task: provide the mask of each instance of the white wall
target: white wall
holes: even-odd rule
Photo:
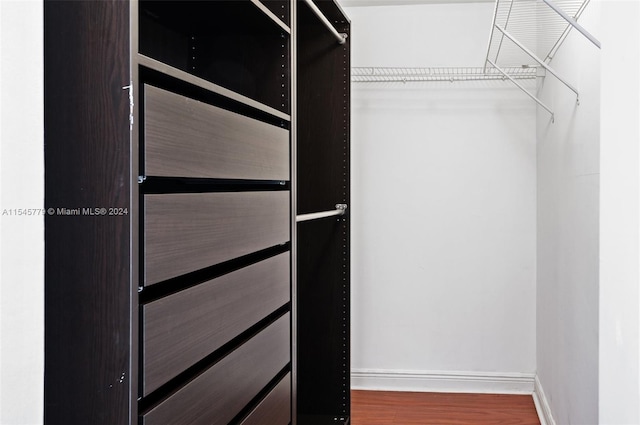
[[[535,103],[508,83],[444,83],[352,85],[352,351],[353,385],[357,387],[495,391],[526,391],[526,387],[516,387],[504,382],[516,377],[532,377],[535,370]],[[346,12],[352,19],[353,66],[482,66],[493,9],[491,3],[417,6],[350,8]]]
[[[483,66],[493,13],[493,3],[459,3],[457,4],[437,4],[369,7],[353,7],[345,8],[346,15],[351,18],[353,35],[351,47],[353,66],[403,66],[407,67],[470,66]]]
[[[640,162],[639,158],[640,126],[640,3],[635,1],[602,0],[602,13],[601,118],[601,201],[600,229],[601,233],[600,260],[600,340],[599,424],[605,425],[640,424],[640,351],[638,346],[640,333],[639,243],[640,217]]]
[[[44,207],[43,122],[43,51],[42,2],[0,0],[0,255],[0,424],[41,424],[43,420],[44,304],[44,223],[42,214],[29,217],[10,215],[16,213],[6,209],[35,209]]]
[[[537,342],[538,375],[556,422],[560,424],[588,424],[619,425],[640,423],[640,293],[638,280],[640,276],[640,172],[640,125],[638,119],[640,115],[640,3],[635,1],[606,0],[593,2],[579,21],[602,41],[602,51],[597,50],[577,33],[572,34],[553,61],[553,67],[578,85],[581,95],[580,107],[573,104],[573,94],[548,78],[542,91],[542,98],[552,102],[557,113],[555,125],[548,125],[545,112],[538,112],[538,312]]]
[[[555,123],[551,123],[549,114],[539,107],[537,114],[537,342],[537,374],[557,424],[596,424],[598,420],[598,393],[599,217],[600,82],[600,51],[576,31],[572,31],[550,65],[580,91],[580,104],[577,106],[575,94],[551,75],[547,74],[538,96],[555,111]],[[599,3],[592,2],[580,19],[581,24],[596,36],[600,34],[599,21]]]

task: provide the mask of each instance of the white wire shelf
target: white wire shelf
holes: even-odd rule
[[[409,67],[353,67],[351,70],[351,81],[355,83],[396,82],[402,83],[417,82],[435,82],[480,81],[505,80],[508,78],[494,68],[487,68],[486,72],[480,67],[417,67],[413,68]],[[537,75],[537,68],[534,66],[507,67],[508,74],[515,80],[528,80],[535,79]]]
[[[524,86],[522,80],[535,80],[538,76],[538,70],[542,71],[540,76],[551,74],[576,94],[576,100],[579,105],[579,94],[577,89],[554,70],[549,64],[571,30],[575,29],[600,49],[600,42],[577,22],[591,0],[495,0],[494,14],[485,61],[483,67],[431,67],[419,68],[397,67],[353,67],[350,80],[355,83],[385,83],[480,81],[508,81],[516,86],[551,114],[552,122],[554,118],[553,110],[545,104],[531,91]]]
[[[509,67],[526,65],[537,66],[536,62],[519,46],[497,29],[498,26],[505,30],[522,45],[532,52],[545,63],[549,63],[573,27],[556,11],[543,0],[496,0],[494,15],[494,21],[492,26],[486,59],[490,60],[503,69]],[[562,10],[567,15],[577,21],[585,9],[590,0],[551,0],[554,6]]]
[[[579,92],[572,84],[557,73],[549,64],[555,54],[566,38],[571,29],[578,31],[600,49],[600,42],[577,22],[590,0],[496,0],[484,69],[487,71],[495,69],[504,75],[537,103],[550,113],[553,121],[554,112],[533,93],[528,91],[511,76],[508,69],[515,66],[529,67],[540,66],[555,77],[576,94],[576,100],[579,105]]]

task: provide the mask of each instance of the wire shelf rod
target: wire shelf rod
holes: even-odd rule
[[[555,11],[573,27],[577,30],[596,46],[600,49],[601,45],[599,41],[575,20],[568,15],[560,8],[556,5],[550,0],[542,0],[546,4]]]
[[[498,3],[497,0],[494,6],[494,11],[492,23],[490,33],[489,42],[488,44],[486,58],[488,58],[491,48],[491,41],[493,38],[494,31],[496,23],[496,20],[498,12]],[[487,62],[485,58],[485,60],[483,68],[483,73],[486,73],[487,67]]]
[[[554,57],[555,53],[559,48],[562,44],[566,38],[569,32],[573,28],[571,25],[567,24],[562,34],[553,45],[547,54],[544,60],[546,62],[550,61]],[[586,8],[590,1],[591,0],[585,0],[580,6],[578,10],[573,17],[576,21],[582,14]]]
[[[488,59],[488,62],[496,69],[506,77],[514,84],[522,90],[526,94],[542,107],[548,112],[550,113],[552,118],[552,123],[554,120],[554,115],[553,111],[535,96],[527,90],[520,84],[494,63]]]
[[[518,41],[501,26],[496,24],[496,28],[501,32],[509,39],[519,47],[533,59],[542,67],[553,75],[560,81],[564,84],[578,96],[579,96],[578,90],[560,76],[550,67],[546,63],[540,59],[532,52],[525,46]]]
[[[505,28],[508,26],[513,10],[514,3],[513,0],[512,0],[510,4],[509,10],[505,19],[505,23],[504,24]],[[496,61],[499,56],[504,40],[504,35],[502,35],[497,49],[495,61]]]

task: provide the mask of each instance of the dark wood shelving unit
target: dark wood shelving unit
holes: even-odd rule
[[[119,1],[88,2],[45,0],[45,204],[47,208],[103,208],[120,213],[97,216],[50,214],[45,220],[45,424],[137,424],[192,423],[262,425],[348,423],[349,411],[349,215],[296,224],[296,215],[349,203],[349,43],[338,44],[301,0]],[[341,32],[349,33],[349,22],[334,1],[316,1],[317,6]]]

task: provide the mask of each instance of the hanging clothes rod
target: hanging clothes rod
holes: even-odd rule
[[[296,222],[301,222],[323,218],[335,216],[340,216],[344,215],[347,208],[347,204],[336,204],[335,207],[337,209],[328,211],[322,212],[303,214],[296,216]]]
[[[337,40],[339,44],[344,44],[347,38],[347,34],[339,33],[318,7],[314,4],[312,0],[305,0],[305,2],[331,32]]]

